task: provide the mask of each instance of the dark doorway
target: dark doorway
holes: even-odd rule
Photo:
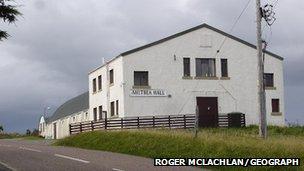
[[[199,112],[199,121],[198,123],[199,127],[217,127],[218,125],[218,104],[217,97],[197,97],[197,104]]]
[[[57,128],[56,123],[53,123],[53,127],[54,139],[57,139]]]

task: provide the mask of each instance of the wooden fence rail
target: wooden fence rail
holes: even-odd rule
[[[98,130],[102,130],[125,129],[130,129],[153,128],[159,128],[186,129],[195,127],[195,114],[189,114],[185,115],[176,115],[160,116],[138,117],[117,118],[115,119],[105,119],[96,121],[82,122],[69,124],[69,128],[70,134],[77,134],[77,133],[93,131]],[[229,115],[218,115],[218,126],[223,127],[230,127],[232,126],[241,127],[245,126],[245,116],[244,114],[238,117],[234,117]]]

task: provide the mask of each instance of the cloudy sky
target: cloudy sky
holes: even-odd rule
[[[88,90],[87,73],[101,64],[102,57],[109,59],[124,51],[153,41],[200,24],[206,23],[222,30],[228,32],[245,5],[247,0],[149,0],[24,0],[15,1],[23,6],[18,7],[23,15],[16,24],[10,25],[0,22],[0,28],[9,31],[10,38],[0,43],[0,122],[8,132],[24,132],[28,128],[35,128],[45,106],[51,106],[50,114],[61,104],[70,98]],[[285,71],[285,98],[287,121],[304,123],[304,111],[301,107],[304,103],[304,37],[303,30],[304,2],[297,0],[278,0],[275,10],[277,19],[272,28],[264,27],[263,37],[269,41],[269,50],[284,57]],[[255,44],[255,1],[251,0],[250,4],[231,34]],[[273,3],[277,0],[261,1]]]

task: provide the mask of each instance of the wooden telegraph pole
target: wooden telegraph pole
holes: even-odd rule
[[[261,4],[260,0],[256,0],[256,8],[257,36],[257,48],[258,68],[258,98],[259,116],[260,114],[259,120],[260,118],[259,127],[259,133],[260,137],[265,139],[267,136],[267,123],[266,119],[265,96],[264,77],[264,61],[262,53],[262,33],[261,29],[262,15]]]

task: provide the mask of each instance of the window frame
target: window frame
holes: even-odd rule
[[[103,108],[101,104],[98,108],[98,120],[102,120],[103,116],[102,118],[102,112]]]
[[[274,73],[264,73],[264,87],[267,87],[265,88],[270,87],[275,87],[274,84]],[[266,76],[271,76],[271,84],[270,85],[266,84],[268,83],[267,78],[270,78]]]
[[[221,77],[228,78],[229,77],[228,66],[228,59],[227,58],[223,58],[219,60],[221,60]]]
[[[93,94],[94,93],[97,91],[96,79],[95,77],[92,81]]]
[[[279,113],[280,111],[280,99],[276,98],[277,99],[271,99],[272,111],[272,113]]]
[[[133,74],[133,82],[134,86],[144,87],[148,87],[149,85],[149,71],[134,71]],[[146,75],[147,81],[146,79],[146,84],[142,84],[145,83],[142,78],[143,78],[142,75],[140,76],[139,80],[140,80],[138,85],[136,79],[136,78],[137,77],[135,76],[141,74],[148,74]]]
[[[196,73],[196,77],[201,78],[199,77],[211,78],[216,77],[216,59],[214,58],[195,58],[195,65]],[[204,70],[203,63],[204,59],[208,64],[208,66],[207,70],[206,75],[203,75]],[[210,61],[213,61],[213,71],[211,72]],[[199,71],[199,66],[198,68],[199,64],[201,69],[201,71]],[[200,61],[200,64],[199,63],[198,65],[198,61]],[[199,75],[200,73],[198,72],[201,72],[201,75]],[[213,72],[213,74],[209,74],[211,73]]]
[[[109,72],[109,77],[110,77],[109,81],[111,82],[109,82],[111,86],[113,83],[114,85],[114,69],[111,69]]]
[[[110,113],[111,117],[115,116],[115,101],[112,101],[110,104]]]
[[[96,107],[94,108],[93,109],[93,121],[97,121],[97,107]]]
[[[191,59],[189,57],[185,57],[184,59],[183,57],[183,77],[191,77]]]
[[[116,100],[116,112],[115,112],[118,117],[119,114],[119,102],[120,101]]]
[[[97,83],[98,87],[98,91],[101,91],[102,89],[102,76],[100,75],[99,74]]]

